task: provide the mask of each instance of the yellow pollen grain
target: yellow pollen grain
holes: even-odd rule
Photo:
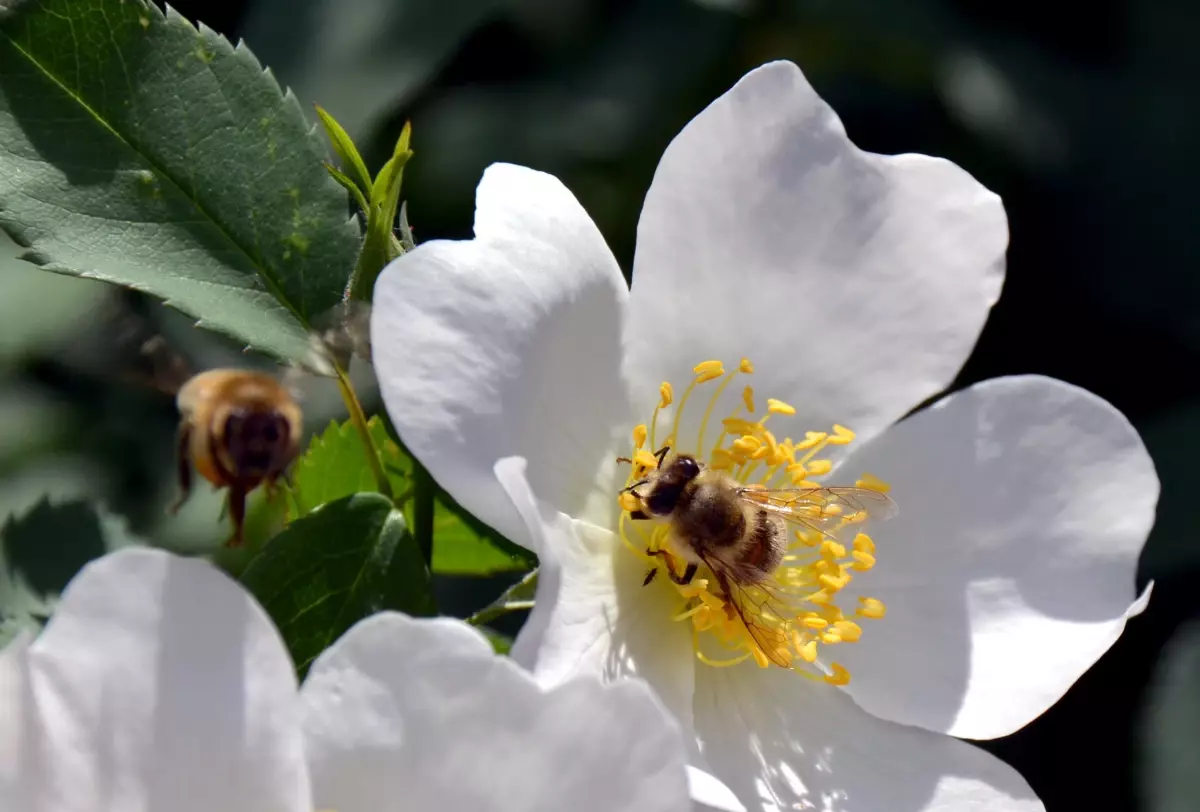
[[[834,629],[841,637],[844,642],[856,642],[860,639],[862,632],[861,627],[852,621],[844,620],[840,620],[833,624]]]
[[[840,590],[844,585],[841,577],[829,574],[825,574],[818,577],[818,582],[831,591],[836,592]]]
[[[739,364],[739,371],[745,374],[752,374],[754,371],[754,367],[751,361],[746,358],[742,358]]]
[[[758,450],[762,445],[761,441],[757,438],[750,435],[744,435],[732,443],[732,448],[735,452],[739,452],[748,455],[752,454]]]
[[[827,683],[838,686],[844,686],[850,682],[850,674],[844,667],[837,663],[831,663],[830,666],[831,673],[824,678]]]
[[[809,641],[799,648],[799,653],[802,659],[809,663],[815,662],[817,655],[817,641],[814,639]]]
[[[869,570],[874,567],[876,560],[874,556],[863,551],[855,550],[852,555],[855,561],[853,565],[854,569],[864,571]]]
[[[832,469],[832,461],[824,459],[809,460],[806,465],[809,475],[816,476],[822,476],[828,474]]]
[[[814,615],[809,615],[811,616],[804,617],[801,622],[804,627],[816,630],[821,630],[828,626],[829,624],[827,620],[821,617]]]
[[[754,392],[752,387],[746,386],[743,391],[742,396],[743,403],[749,413],[753,414],[756,410],[754,399]]]
[[[658,461],[656,457],[646,449],[640,449],[634,453],[634,464],[649,469],[656,469],[658,466]]]
[[[641,509],[641,501],[632,493],[627,491],[621,493],[618,498],[618,503],[622,510],[629,512],[633,512]]]
[[[873,490],[887,494],[890,490],[890,485],[877,477],[869,473],[864,473],[860,479],[856,481],[856,486],[862,488]]]
[[[846,556],[846,548],[840,543],[826,539],[821,543],[821,553],[836,559]]]
[[[639,424],[634,429],[632,435],[635,450],[642,448],[648,435],[646,424]]]
[[[866,533],[858,533],[853,540],[853,546],[854,550],[871,554],[875,553],[875,545],[872,539]]]
[[[673,386],[668,382],[663,382],[660,387],[660,397],[659,408],[665,408],[673,403]]]
[[[836,644],[842,642],[842,639],[840,635],[834,631],[827,631],[821,635],[821,642],[828,645]]]
[[[886,607],[879,599],[859,597],[859,601],[861,605],[856,612],[856,615],[873,619],[880,619],[884,617],[886,613]]]
[[[853,441],[856,437],[855,432],[841,425],[835,424],[833,427],[833,435],[828,438],[829,445],[846,445]]]
[[[823,432],[806,431],[804,440],[796,444],[796,450],[805,450],[810,449],[827,440],[827,435]]]
[[[723,364],[718,360],[709,360],[695,366],[693,371],[696,376],[696,383],[703,383],[725,375]]]
[[[793,415],[796,413],[796,409],[786,402],[770,397],[767,401],[769,412],[774,414]]]
[[[736,461],[729,451],[720,448],[714,450],[711,456],[710,463],[710,467],[717,470],[727,470],[733,468]]]

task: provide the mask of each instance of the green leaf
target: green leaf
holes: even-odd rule
[[[358,250],[357,227],[347,218],[345,195],[321,167],[326,150],[291,94],[285,94],[244,45],[236,47],[203,25],[198,30],[169,8],[166,14],[144,0],[6,0],[0,7],[0,226],[29,251],[24,256],[52,271],[95,278],[143,290],[200,319],[201,323],[285,359],[307,358],[309,321],[338,303]]]
[[[336,120],[317,104],[315,109],[334,150],[350,178],[363,195],[371,194],[372,180],[365,164],[351,138]]]
[[[350,193],[356,204],[364,214],[369,213],[369,203],[357,184],[348,176],[332,165],[326,164],[326,168],[331,177]]]
[[[278,626],[302,677],[313,660],[355,622],[376,612],[392,609],[414,615],[433,615],[436,610],[430,589],[429,573],[409,533],[402,514],[379,494],[356,494],[328,504],[292,524],[268,543],[242,575],[241,581],[255,595]]]
[[[70,501],[55,505],[44,499],[22,516],[9,519],[0,530],[0,648],[22,630],[38,630],[52,612],[63,589],[85,564],[113,550],[141,542],[131,535],[123,522],[82,501]]]
[[[293,467],[289,516],[302,517],[324,504],[351,494],[375,490],[365,447],[350,420],[343,423],[331,422],[322,434],[313,438],[308,449]],[[368,420],[368,429],[383,458],[383,462],[396,494],[405,491],[410,461],[389,437],[384,425],[377,415]]]
[[[371,302],[375,281],[384,267],[403,252],[403,247],[393,232],[398,209],[404,168],[413,153],[409,148],[412,127],[406,123],[396,145],[393,155],[379,172],[372,186],[367,231],[349,289],[349,298]]]
[[[536,565],[536,557],[530,552],[508,540],[458,506],[449,496],[439,490],[435,503],[433,530],[433,572],[444,575],[482,575],[527,570]]]

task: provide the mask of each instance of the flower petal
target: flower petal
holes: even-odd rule
[[[513,646],[513,657],[532,672],[541,684],[552,687],[580,674],[598,675],[610,681],[630,676],[646,679],[685,730],[690,729],[692,689],[695,660],[687,624],[670,621],[675,608],[668,589],[641,588],[647,567],[623,547],[618,537],[610,531],[555,513],[536,500],[524,476],[524,460],[510,458],[497,463],[496,474],[529,527],[529,534],[538,542],[540,569],[535,607]]]
[[[837,647],[836,656],[853,674],[848,689],[859,704],[877,716],[970,738],[990,738],[1016,731],[1057,701],[1121,634],[1127,618],[1142,608],[1134,587],[1138,557],[1154,519],[1158,483],[1151,460],[1133,427],[1106,402],[1079,388],[1046,377],[1024,376],[992,380],[955,394],[894,427],[844,462],[843,470],[872,473],[891,483],[900,516],[874,529],[877,565],[846,588],[881,599],[888,608],[885,619],[865,622],[861,642]]]
[[[453,810],[617,809],[684,810],[688,808],[684,745],[680,731],[644,684],[628,681],[604,687],[596,678],[581,678],[546,693],[512,661],[495,655],[481,634],[462,623],[446,619],[419,620],[388,612],[363,620],[318,658],[301,691],[307,712],[305,725],[316,807],[349,812],[370,812],[393,807],[399,797],[406,808]]]
[[[387,266],[376,284],[371,323],[373,358],[387,410],[403,441],[442,486],[469,511],[512,540],[528,546],[524,526],[493,477],[492,466],[501,456],[518,455],[530,460],[530,481],[539,497],[572,516],[586,516],[594,478],[609,456],[613,428],[628,423],[625,387],[620,376],[620,333],[627,291],[617,264],[596,227],[569,191],[553,176],[516,166],[497,164],[486,170],[477,192],[474,241],[429,241]]]
[[[627,368],[636,408],[649,413],[661,382],[687,383],[693,366],[712,357],[734,365],[742,355],[755,362],[754,386],[763,396],[782,399],[797,407],[803,429],[825,430],[836,421],[870,437],[950,382],[970,352],[1002,284],[1008,225],[1000,199],[951,162],[919,155],[883,156],[862,152],[849,141],[839,120],[792,63],[774,62],[752,71],[687,125],[666,150],[645,201],[639,224],[626,343]]]
[[[0,742],[21,741],[17,784],[0,786],[0,808],[82,812],[118,809],[131,812],[169,809],[178,812],[288,812],[308,809],[309,794],[297,708],[296,682],[291,660],[273,625],[248,593],[211,565],[153,550],[129,549],[110,554],[88,565],[69,585],[49,625],[25,653],[27,678],[19,703],[0,705]],[[10,792],[21,804],[9,803]]]
[[[984,751],[949,737],[876,719],[859,708],[840,691],[777,668],[761,669],[749,663],[725,669],[708,668],[698,671],[696,691],[696,727],[701,746],[716,776],[726,783],[750,810],[818,808],[836,812],[935,812],[955,812],[966,809],[994,812],[1035,812],[1043,807],[1027,784],[1013,769]]]

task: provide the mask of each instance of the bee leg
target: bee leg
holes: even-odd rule
[[[658,567],[654,567],[649,569],[643,581],[642,587],[648,586],[652,582],[653,582],[658,572]]]
[[[682,575],[676,575],[674,569],[673,561],[668,550],[656,550],[646,549],[649,555],[661,557],[666,563],[667,574],[671,581],[678,585],[688,585],[694,578],[698,569],[698,565],[694,563],[689,563]],[[648,584],[652,576],[648,575],[645,583]],[[652,571],[657,573],[657,568]]]
[[[626,463],[633,464],[633,460],[628,457],[617,457],[616,461],[618,464],[622,463]]]
[[[638,487],[649,483],[649,479],[643,479],[621,489],[619,493],[631,492]]]
[[[226,542],[225,547],[241,547],[243,543],[243,531],[245,516],[245,505],[246,491],[238,482],[230,485],[228,497],[229,511],[233,524],[233,536]]]
[[[666,455],[670,452],[670,445],[665,445],[653,454],[656,459],[660,468],[661,468]]]
[[[648,520],[649,518],[646,513],[640,510],[637,510],[630,513],[630,520],[640,521]]]
[[[678,585],[688,585],[694,578],[698,569],[698,565],[694,563],[689,563],[681,576],[677,576],[672,569],[668,568],[668,576],[672,581]]]
[[[190,426],[186,423],[181,423],[178,434],[177,445],[177,470],[180,493],[174,502],[168,508],[168,513],[175,514],[188,499],[191,489],[191,462],[188,455],[191,433]]]

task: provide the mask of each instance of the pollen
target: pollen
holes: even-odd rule
[[[888,484],[864,471],[851,486],[820,481],[835,472],[842,447],[856,440],[854,431],[835,423],[827,432],[791,425],[799,409],[783,400],[767,397],[765,411],[758,413],[754,388],[746,385],[725,392],[736,377],[755,373],[753,362],[744,357],[728,372],[720,360],[706,360],[692,368],[693,376],[677,400],[671,382],[662,383],[650,422],[633,428],[630,474],[618,499],[620,539],[628,549],[653,569],[644,582],[645,588],[673,590],[678,600],[669,616],[672,621],[690,625],[696,659],[710,667],[780,667],[814,680],[840,686],[849,683],[850,673],[826,655],[834,646],[855,644],[867,632],[859,623],[883,619],[887,608],[876,598],[860,598],[847,604],[844,590],[860,575],[866,582],[877,563],[876,541],[861,530],[891,503]],[[783,551],[779,565],[766,577],[748,577],[732,563],[672,536],[671,517],[646,519],[645,488],[660,464],[668,465],[675,454],[691,454],[705,468],[717,470],[742,484],[738,496],[747,515],[756,510],[787,532],[776,539]],[[684,412],[707,391],[707,405],[692,407],[701,416],[695,437],[681,437]],[[762,556],[762,541],[739,544],[740,554]],[[660,421],[660,411],[675,404],[674,416]]]

